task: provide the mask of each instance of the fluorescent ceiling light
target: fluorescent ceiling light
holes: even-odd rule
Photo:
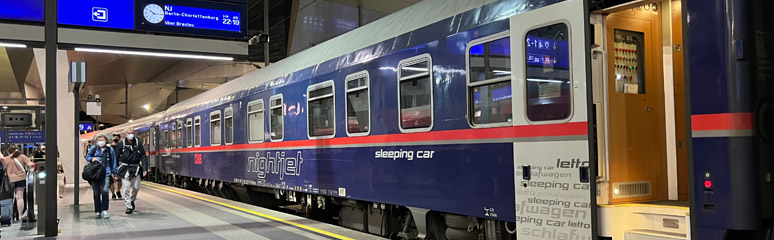
[[[85,48],[75,48],[74,51],[85,52],[104,53],[133,55],[146,56],[161,57],[176,58],[199,59],[210,60],[231,61],[235,60],[231,57],[224,57],[212,56],[200,55],[186,54],[168,53],[152,52],[136,51],[114,50],[105,49]]]
[[[17,48],[26,48],[28,47],[24,44],[7,43],[0,43],[0,47]]]

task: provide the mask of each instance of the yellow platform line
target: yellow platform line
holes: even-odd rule
[[[247,213],[275,221],[320,234],[338,239],[345,240],[355,240],[352,238],[333,233],[317,228],[276,217],[261,213],[251,210],[236,206],[221,202],[206,198],[201,197],[169,188],[153,185],[143,182],[142,184],[147,186],[166,191],[186,196],[200,200]]]

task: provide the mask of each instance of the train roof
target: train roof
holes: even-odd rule
[[[293,74],[304,69],[311,68],[314,74],[322,74],[317,70],[324,69],[331,71],[346,67],[352,62],[358,63],[379,57],[385,54],[404,49],[411,46],[397,46],[385,47],[377,44],[446,19],[453,18],[450,26],[445,26],[449,32],[453,33],[467,27],[475,26],[506,18],[517,13],[552,4],[564,0],[485,0],[481,1],[461,0],[424,0],[413,5],[303,51],[261,69],[253,71],[241,77],[181,102],[174,105],[167,110],[166,118],[173,119],[183,116],[186,110],[199,107],[207,107],[219,105],[230,101],[254,90],[261,90],[262,84],[285,77],[294,78]],[[370,46],[374,46],[369,49],[364,49]],[[331,64],[335,67],[330,68]]]

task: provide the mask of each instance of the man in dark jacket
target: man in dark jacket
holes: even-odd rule
[[[122,178],[123,184],[122,190],[126,206],[127,207],[126,214],[131,214],[135,209],[135,202],[140,186],[140,172],[144,177],[147,173],[147,166],[149,166],[148,160],[144,148],[135,137],[133,129],[129,128],[126,133],[126,137],[118,143],[117,148],[116,155],[118,163],[118,176]]]

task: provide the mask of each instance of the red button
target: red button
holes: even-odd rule
[[[708,180],[707,179],[704,183],[704,185],[706,188],[710,188],[712,186],[712,182]]]

